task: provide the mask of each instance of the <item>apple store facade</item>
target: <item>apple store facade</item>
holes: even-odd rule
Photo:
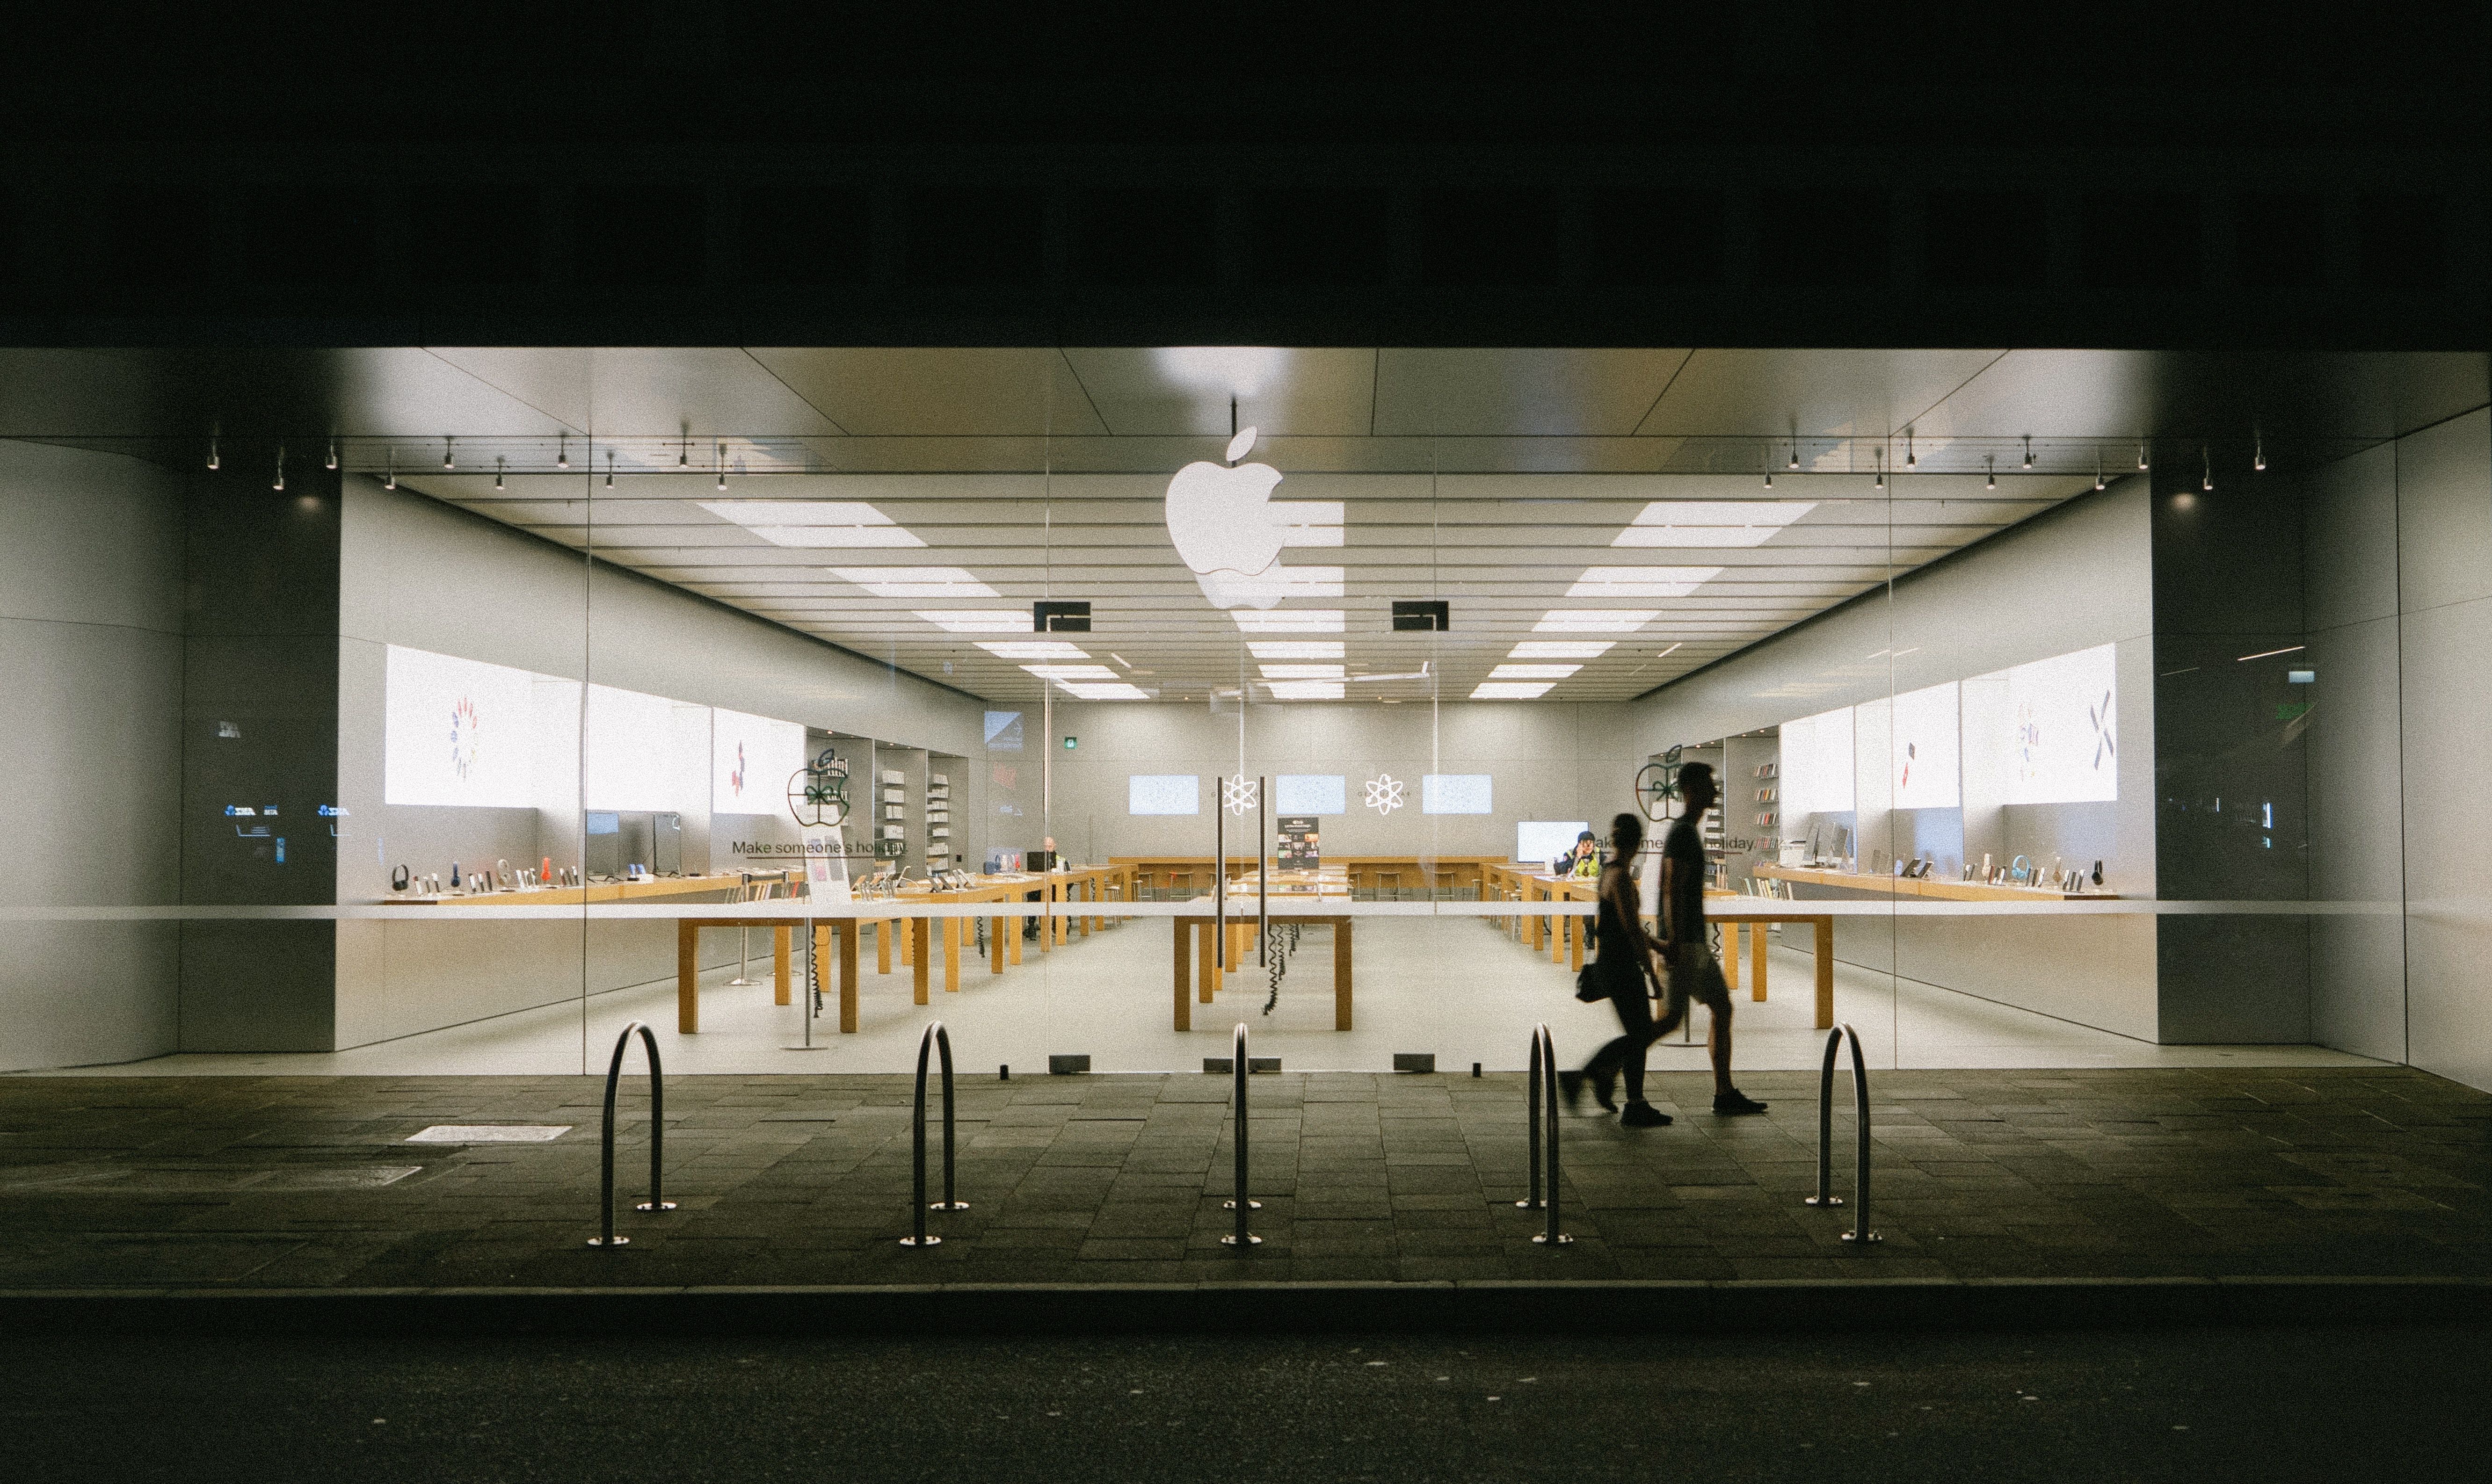
[[[2492,1087],[2492,876],[2479,836],[2492,724],[2492,418],[2481,355],[1351,345],[13,350],[0,459],[0,797],[15,827],[0,883],[0,1069],[21,1071],[579,1074],[636,1019],[657,1027],[674,1072],[897,1072],[938,1016],[973,1068],[1195,1071],[1249,1035],[1289,1071],[1518,1068],[1538,1022],[1573,1050],[1614,1033],[1609,1007],[1578,1001],[1599,857],[1627,844],[1645,912],[1656,911],[1665,835],[1691,831],[1743,1067],[1813,1068],[1829,1026],[1851,1024],[1878,1067],[2411,1064]],[[1660,1068],[1704,1067],[1708,1010],[1654,1049]]]

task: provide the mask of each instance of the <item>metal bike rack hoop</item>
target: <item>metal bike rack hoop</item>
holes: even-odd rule
[[[1532,1054],[1534,1068],[1532,1101],[1545,1111],[1546,1225],[1543,1232],[1533,1234],[1532,1242],[1554,1247],[1572,1244],[1574,1238],[1560,1231],[1560,1185],[1558,1086],[1554,1042],[1546,1023],[1534,1026]]]
[[[588,1239],[588,1246],[610,1249],[629,1244],[630,1238],[616,1234],[614,1224],[614,1130],[617,1094],[624,1058],[634,1032],[642,1038],[650,1078],[650,1168],[649,1200],[635,1206],[639,1211],[656,1213],[676,1209],[675,1202],[662,1200],[663,1136],[663,1073],[659,1048],[650,1025],[637,1019],[624,1026],[615,1043],[606,1083],[601,1155],[601,1237]]]
[[[1881,1241],[1881,1236],[1868,1229],[1871,1189],[1871,1145],[1872,1124],[1864,1055],[1856,1029],[1847,1022],[1828,1033],[1822,1062],[1819,1112],[1818,1191],[1804,1202],[1813,1206],[1829,1207],[1844,1203],[1830,1189],[1831,1100],[1837,1050],[1848,1042],[1853,1071],[1856,1132],[1855,1189],[1854,1199],[1854,1230],[1843,1234],[1843,1241],[1867,1244]]]
[[[912,1205],[913,1235],[899,1239],[902,1246],[923,1249],[940,1244],[941,1238],[926,1232],[927,1210],[955,1211],[967,1209],[967,1203],[955,1199],[955,1115],[953,1054],[946,1027],[937,1020],[923,1031],[917,1056],[912,1132],[913,1183]],[[927,1201],[926,1153],[926,1100],[930,1052],[939,1053],[942,1102],[943,1201],[930,1204]]]
[[[1234,1128],[1233,1199],[1224,1203],[1224,1208],[1234,1212],[1233,1232],[1221,1238],[1222,1244],[1237,1248],[1241,1253],[1261,1243],[1263,1239],[1248,1231],[1248,1211],[1261,1208],[1261,1203],[1250,1199],[1248,1027],[1242,1021],[1233,1027],[1231,1068]]]

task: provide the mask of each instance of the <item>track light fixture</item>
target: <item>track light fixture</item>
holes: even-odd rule
[[[2214,489],[2211,477],[2211,464],[2210,454],[2206,445],[2202,445],[2202,490],[2210,491]]]
[[[1796,471],[1799,466],[1796,450],[1796,442],[1795,438],[1791,441],[1787,465],[1787,469]]]
[[[2254,448],[2253,468],[2255,472],[2266,472],[2267,464],[2263,450],[2263,439],[2254,430]]]
[[[1985,456],[1985,490],[1993,490],[1997,489],[1995,474],[1995,456]]]
[[[272,488],[275,491],[282,492],[284,489],[284,447],[281,443],[277,450],[275,473]]]
[[[723,440],[715,444],[715,454],[717,473],[716,490],[723,491],[727,490],[727,467],[724,452]]]
[[[445,436],[444,442],[445,446],[443,462],[442,466],[445,470],[455,468],[455,457],[453,445],[454,441],[451,437]]]
[[[221,460],[217,435],[212,435],[205,467],[212,472],[219,470],[221,466]]]
[[[609,490],[613,489],[615,481],[614,466],[616,455],[609,449],[608,463],[605,484],[605,488]]]
[[[567,451],[567,434],[558,434],[557,468],[566,470],[570,467]]]
[[[1768,490],[1773,489],[1773,484],[1770,463],[1770,450],[1768,445],[1761,461],[1764,477],[1764,487]]]
[[[340,466],[340,457],[337,438],[333,435],[329,440],[324,468],[335,472]]]
[[[2103,471],[2101,454],[2097,447],[2096,456],[2097,470],[2093,488],[2096,492],[2104,490],[2107,487]]]
[[[1914,430],[1908,426],[1907,432],[1907,455],[1906,467],[1911,468],[1916,468],[1917,464],[1916,456],[1914,446]]]
[[[1873,458],[1876,469],[1876,475],[1873,481],[1873,489],[1884,490],[1884,449],[1880,448],[1873,451]]]
[[[2031,435],[2024,435],[2022,467],[2028,471],[2034,467],[2034,457],[2032,452]]]
[[[497,456],[494,483],[494,488],[497,491],[505,490],[504,477],[504,471],[506,460],[503,456]]]
[[[395,471],[395,447],[391,444],[387,458],[387,471],[383,489],[391,490],[398,489]]]
[[[681,442],[679,450],[678,468],[687,468],[689,464],[689,440],[687,436]]]
[[[2141,472],[2149,468],[2148,446],[2146,441],[2141,439],[2138,452],[2137,467]]]

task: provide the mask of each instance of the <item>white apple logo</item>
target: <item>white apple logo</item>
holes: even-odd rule
[[[1235,463],[1252,448],[1259,430],[1251,426],[1239,430],[1227,446],[1228,466],[1199,460],[1182,467],[1172,479],[1165,500],[1166,523],[1174,544],[1209,601],[1219,608],[1250,608],[1267,609],[1277,605],[1282,596],[1276,584],[1252,582],[1275,564],[1289,528],[1268,502],[1283,474],[1265,463]]]

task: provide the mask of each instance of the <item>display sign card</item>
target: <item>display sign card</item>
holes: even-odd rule
[[[1278,835],[1274,860],[1275,870],[1313,870],[1320,864],[1320,847],[1318,818],[1308,816],[1286,816],[1278,818]]]
[[[816,903],[848,903],[851,899],[842,826],[833,827],[805,830],[801,833],[809,898]]]

